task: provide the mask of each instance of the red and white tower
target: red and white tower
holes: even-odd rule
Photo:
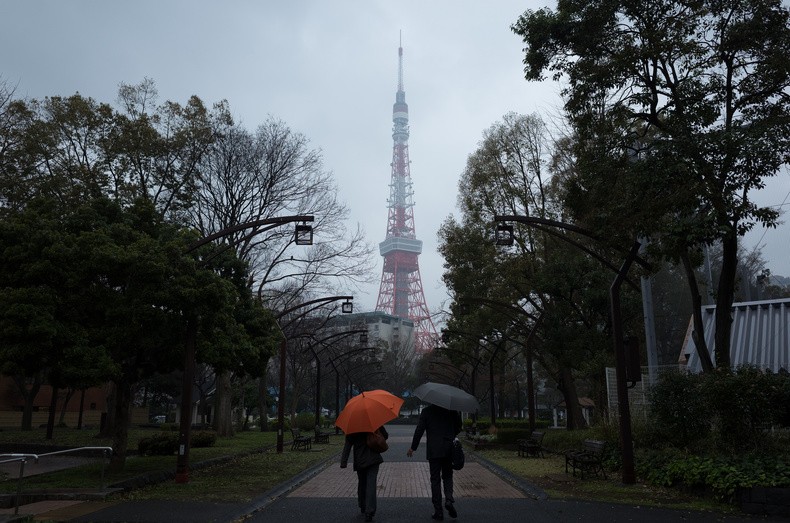
[[[398,85],[393,112],[393,152],[386,238],[379,245],[381,255],[384,259],[381,283],[376,310],[414,322],[415,351],[426,352],[432,349],[438,340],[438,336],[426,304],[419,270],[418,259],[422,249],[422,241],[416,239],[413,211],[413,192],[409,166],[408,141],[409,135],[408,112],[403,85],[403,50],[399,45],[398,54]]]

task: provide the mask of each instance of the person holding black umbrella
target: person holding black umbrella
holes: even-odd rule
[[[432,502],[434,507],[433,520],[444,520],[444,515],[442,504],[442,482],[445,502],[444,507],[452,518],[457,518],[457,512],[454,505],[453,486],[452,449],[454,439],[461,430],[462,424],[460,412],[444,408],[437,405],[428,405],[420,414],[419,420],[413,436],[411,446],[407,451],[407,456],[411,457],[418,447],[424,432],[427,438],[426,453],[429,465]]]

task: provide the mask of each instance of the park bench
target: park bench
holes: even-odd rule
[[[315,434],[314,439],[315,443],[324,443],[328,444],[329,440],[330,432],[323,432],[317,424],[315,427]]]
[[[570,466],[573,476],[575,476],[577,469],[580,473],[581,479],[584,479],[585,473],[592,474],[602,474],[604,479],[606,479],[606,474],[603,465],[603,456],[607,444],[605,441],[593,440],[584,440],[582,444],[583,448],[580,450],[570,450],[565,452],[566,462],[565,469],[567,473]]]
[[[293,441],[292,442],[291,450],[311,450],[311,438],[308,436],[302,436],[299,428],[293,428],[291,429]]]
[[[517,439],[518,455],[524,457],[532,456],[535,457],[544,457],[542,443],[545,433],[542,431],[533,431],[528,438]]]

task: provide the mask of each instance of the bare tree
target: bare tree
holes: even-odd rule
[[[330,172],[324,169],[320,151],[311,148],[306,137],[293,131],[281,121],[269,117],[253,134],[234,122],[225,102],[215,105],[212,115],[214,141],[200,163],[201,179],[194,206],[190,210],[191,221],[204,236],[247,222],[288,215],[313,215],[314,245],[308,248],[295,247],[293,229],[285,227],[247,229],[227,236],[226,241],[251,268],[249,284],[270,308],[282,310],[299,301],[307,293],[327,292],[342,284],[357,286],[372,279],[372,246],[367,244],[359,227],[352,231],[347,230],[348,209],[338,198],[338,189]],[[223,434],[222,424],[231,432],[230,409],[218,408],[217,430]],[[224,390],[220,384],[231,376],[220,376],[218,391]]]

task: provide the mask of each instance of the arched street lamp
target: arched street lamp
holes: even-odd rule
[[[530,433],[535,430],[536,406],[533,365],[533,357],[532,342],[543,319],[543,310],[540,310],[537,316],[523,308],[507,303],[480,297],[465,297],[458,301],[462,308],[469,304],[478,304],[486,306],[496,311],[500,310],[512,315],[512,319],[518,316],[525,317],[533,321],[532,325],[525,341],[520,341],[514,337],[510,340],[523,347],[527,370],[527,397]],[[512,225],[502,224],[503,230],[510,234],[509,238],[512,240]],[[499,232],[497,232],[497,242],[499,243]],[[503,241],[502,245],[507,244]]]
[[[287,337],[283,331],[283,338],[281,342],[280,351],[279,388],[278,415],[278,428],[276,449],[277,453],[282,453],[284,446],[283,438],[284,422],[284,406],[286,369]],[[297,310],[308,307],[312,307],[301,315],[303,315],[307,313],[329,303],[343,300],[341,307],[341,312],[345,314],[349,314],[353,312],[352,296],[330,296],[315,299],[290,307],[278,313],[277,320],[279,321],[289,314]]]
[[[333,343],[329,343],[330,339],[335,342],[356,334],[360,334],[360,343],[367,343],[367,329],[355,329],[348,331],[338,332],[330,335],[313,343],[308,344],[308,348],[314,357],[316,366],[316,380],[315,403],[315,425],[319,426],[320,416],[321,378],[321,363],[319,355],[326,350],[333,346]],[[324,348],[317,351],[313,347],[318,344],[324,345]]]
[[[195,361],[198,323],[197,318],[188,318],[184,356],[184,367],[182,381],[182,389],[181,408],[179,424],[179,443],[175,479],[175,483],[187,483],[189,479],[189,453],[191,442],[192,408],[192,392],[195,368]],[[312,245],[312,226],[307,223],[315,221],[313,215],[296,215],[294,216],[276,217],[251,221],[226,228],[200,239],[189,246],[184,253],[187,254],[218,239],[225,238],[237,232],[250,229],[254,229],[247,237],[256,235],[289,223],[296,223],[294,235],[294,240],[297,245]],[[219,251],[232,247],[234,242],[221,247]]]
[[[634,261],[649,269],[650,265],[638,256],[640,243],[634,241],[619,270],[604,258],[564,235],[556,233],[552,228],[558,228],[574,232],[598,241],[603,240],[590,231],[574,225],[542,218],[513,215],[498,215],[493,218],[496,223],[495,240],[498,245],[513,245],[513,226],[506,222],[519,222],[550,233],[580,248],[617,273],[609,293],[613,341],[615,353],[620,440],[622,448],[623,460],[622,482],[626,484],[632,484],[636,482],[630,412],[626,371],[627,364],[624,341],[620,300],[620,288],[623,282],[627,281],[627,274]],[[635,287],[634,283],[628,282]]]
[[[374,346],[368,346],[355,349],[336,355],[328,357],[328,361],[335,373],[335,417],[340,413],[340,374],[341,370],[345,371],[346,376],[350,381],[350,377],[347,370],[342,367],[338,367],[343,361],[348,359],[355,354],[359,354],[365,351],[371,351],[375,352],[379,349]],[[371,365],[371,362],[366,362],[359,366]],[[376,362],[377,366],[380,370],[381,362]],[[340,431],[336,426],[336,434]]]

